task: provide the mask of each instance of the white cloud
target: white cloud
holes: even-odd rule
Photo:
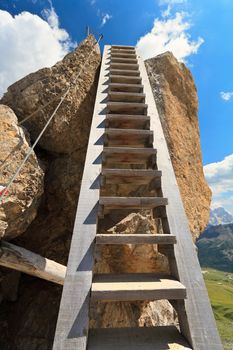
[[[220,92],[220,95],[223,100],[228,101],[232,99],[233,97],[233,92],[222,92],[224,91]]]
[[[5,92],[8,86],[24,76],[43,67],[47,67],[51,66],[64,57],[74,46],[70,39],[69,35],[65,30],[60,28],[58,16],[52,6],[51,9],[43,10],[44,20],[38,16],[28,12],[22,12],[14,17],[6,11],[0,10],[0,91],[0,95]]]
[[[101,27],[103,27],[106,23],[106,22],[112,18],[112,16],[110,14],[106,13],[107,14],[102,14],[102,18]]]
[[[197,40],[191,40],[191,37],[188,31],[190,29],[191,25],[186,13],[182,12],[177,12],[174,17],[170,18],[166,20],[161,20],[158,18],[155,19],[152,30],[139,39],[137,43],[137,47],[139,52],[144,59],[150,58],[159,54],[163,53],[167,51],[171,51],[178,60],[183,61],[189,56],[198,52],[199,47],[201,46],[204,41],[200,36]]]
[[[212,204],[213,207],[217,207],[221,206],[224,207],[233,213],[233,154],[226,157],[220,162],[212,163],[204,166],[204,171],[206,179],[213,193]]]

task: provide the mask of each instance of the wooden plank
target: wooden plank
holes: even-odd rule
[[[115,57],[117,58],[111,57],[111,63],[115,62],[116,64],[116,62],[121,63],[126,63],[137,64],[137,58],[121,58]]]
[[[122,169],[112,168],[114,169],[108,168],[106,168],[101,170],[102,175],[106,176],[106,177],[110,176],[125,177],[135,177],[133,178],[140,177],[145,177],[147,178],[147,182],[149,181],[148,179],[157,178],[162,176],[162,171],[157,170],[143,169]]]
[[[114,48],[121,49],[130,49],[135,50],[135,46],[120,45],[113,45],[112,44],[111,49],[113,48],[114,50]]]
[[[138,64],[126,63],[110,62],[110,69],[115,69],[132,70],[138,70],[139,66]]]
[[[110,47],[106,46],[104,50],[93,116],[87,152],[80,192],[74,228],[68,262],[67,271],[62,296],[53,349],[56,350],[66,350],[71,349],[86,350],[87,340],[89,325],[89,299],[92,280],[93,256],[94,243],[96,234],[98,214],[99,186],[98,179],[101,169],[101,155],[103,148],[103,144],[97,141],[103,137],[104,129],[99,127],[100,123],[104,123],[106,106],[105,102],[107,97],[106,86],[108,79],[106,74],[108,70],[107,61],[107,57],[110,51]]]
[[[122,92],[116,91],[109,91],[108,93],[109,101],[128,102],[144,102],[145,100],[145,95],[144,93],[132,92],[126,92],[120,91]]]
[[[113,83],[126,83],[130,84],[130,83],[134,84],[136,83],[141,84],[142,79],[141,78],[141,77],[126,76],[118,75],[110,75],[109,78],[110,78],[110,82]]]
[[[168,234],[97,234],[96,237],[96,244],[166,244],[164,245],[171,244],[175,244],[176,242],[176,238],[174,235]]]
[[[108,209],[138,209],[147,208],[151,209],[160,206],[164,206],[168,204],[168,202],[167,198],[159,197],[110,197],[105,197],[101,196],[99,200],[99,204],[107,208]]]
[[[112,128],[108,128],[106,129],[105,130],[105,134],[109,135],[110,136],[120,136],[122,135],[123,137],[128,136],[132,136],[130,135],[137,136],[144,136],[144,137],[153,135],[153,133],[151,130],[147,130],[141,129],[143,130],[137,129],[128,129]]]
[[[107,184],[125,184],[130,183],[139,185],[140,184],[147,184],[153,179],[160,179],[161,177],[162,172],[157,170],[143,169],[118,169],[104,168],[106,169],[102,169],[102,175],[104,179],[104,183]]]
[[[145,129],[149,129],[150,123],[150,117],[148,116],[142,115],[138,115],[118,114],[109,114],[107,115],[106,116],[106,127],[119,128],[130,128],[130,129],[134,128]]]
[[[136,59],[137,57],[135,53],[118,52],[117,52],[111,52],[111,58],[127,58]]]
[[[88,350],[120,350],[131,350],[129,349],[138,350],[193,350],[175,326],[159,326],[157,327],[150,327],[128,328],[114,328],[92,329],[90,331],[90,336],[88,342]]]
[[[113,91],[126,92],[128,91],[133,92],[139,92],[143,91],[143,85],[138,84],[118,83],[109,83],[109,91]]]
[[[163,195],[169,199],[169,204],[166,209],[169,228],[171,233],[175,235],[177,239],[177,243],[174,247],[177,266],[179,273],[177,277],[187,288],[187,299],[185,302],[185,308],[187,316],[188,326],[181,317],[179,321],[183,330],[190,328],[184,335],[192,344],[194,350],[219,350],[223,349],[216,325],[203,278],[187,220],[178,187],[164,135],[148,77],[143,60],[140,57],[138,60],[146,97],[146,102],[148,105],[148,112],[151,117],[151,129],[154,130],[154,147],[158,148],[157,163],[158,168],[163,171],[162,184]]]
[[[137,114],[141,115],[142,114],[146,114],[147,106],[147,105],[143,103],[131,102],[107,102],[107,112],[110,113],[116,113],[121,114],[125,113],[129,114],[133,114],[137,115]]]
[[[104,147],[103,152],[104,153],[109,155],[114,154],[124,154],[135,155],[139,154],[143,156],[148,156],[157,154],[157,150],[154,148],[140,148],[122,147]]]
[[[170,300],[184,299],[186,296],[186,291],[184,286],[179,281],[175,280],[168,276],[158,275],[151,273],[137,273],[131,274],[125,273],[127,274],[98,274],[94,275],[91,292],[91,299],[94,301],[126,301],[147,300],[172,299]]]
[[[129,70],[115,69],[111,68],[111,65],[110,67],[110,73],[111,75],[115,75],[128,76],[126,77],[131,76],[140,76],[140,74],[139,70]]]
[[[154,166],[156,159],[156,149],[150,148],[139,148],[133,147],[135,148],[127,147],[104,147],[103,152],[103,162],[105,165],[111,163],[111,162],[118,163],[118,162],[130,164],[144,164],[150,162],[152,167]]]
[[[16,270],[57,284],[63,285],[65,277],[67,267],[54,261],[46,258],[40,255],[34,253],[24,248],[15,245],[8,242],[1,241],[0,246],[0,266]]]

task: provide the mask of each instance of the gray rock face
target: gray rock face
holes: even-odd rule
[[[44,177],[44,173],[40,165],[34,152],[33,152],[9,190],[0,206],[0,237],[7,239],[11,239],[25,232],[28,227],[36,216],[40,198],[44,190],[43,181]],[[9,107],[0,104],[0,183],[2,192],[22,161],[29,149],[29,144],[25,136],[24,130],[17,125],[17,118],[13,112]]]
[[[85,63],[87,64],[77,81],[74,88],[72,88],[47,129],[39,144],[43,148],[51,152],[64,153],[69,153],[79,148],[88,139],[89,133],[86,132],[92,115],[93,102],[95,98],[96,90],[96,80],[101,59],[100,51],[93,36],[89,36],[75,51],[68,55],[60,62],[50,68],[45,68],[29,75],[15,83],[9,87],[1,102],[11,107],[14,111],[20,121],[35,112],[34,116],[26,122],[25,125],[29,131],[33,141],[38,135],[58,104],[60,96],[65,92],[70,83],[80,71]],[[88,62],[88,58],[92,51],[92,53]]]

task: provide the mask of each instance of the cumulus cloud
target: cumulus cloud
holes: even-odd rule
[[[53,7],[52,8],[43,11],[44,20],[38,16],[28,12],[23,12],[13,17],[9,12],[0,10],[0,92],[0,96],[5,92],[8,86],[24,76],[43,67],[50,67],[65,56],[75,44],[71,42],[69,35],[66,30],[60,28],[58,17]]]
[[[220,206],[224,207],[233,213],[233,154],[224,158],[222,161],[208,164],[209,165],[204,166],[204,171],[206,179],[213,193],[212,204],[213,207],[218,207]]]
[[[161,12],[162,16],[163,17],[167,17],[171,15],[171,10],[172,10],[174,6],[186,3],[188,1],[186,0],[160,0],[159,3],[160,6],[162,6],[166,5],[167,7],[167,9]]]
[[[220,92],[220,95],[223,100],[228,101],[232,99],[233,97],[233,92],[222,92],[224,91]]]
[[[203,43],[204,39],[200,37],[196,40],[192,40],[190,35],[188,31],[190,29],[191,25],[190,21],[186,13],[182,12],[177,12],[174,16],[165,20],[161,20],[157,17],[154,22],[153,27],[150,32],[141,37],[137,43],[137,47],[139,52],[144,59],[150,58],[154,56],[162,53],[167,51],[171,51],[178,60],[185,62],[186,58],[191,55],[197,53],[199,48]]]
[[[108,21],[113,17],[109,14],[107,12],[106,14],[102,14],[102,18],[101,27],[103,27],[106,23]]]

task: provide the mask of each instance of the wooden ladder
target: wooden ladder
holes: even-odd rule
[[[133,46],[105,46],[102,62],[96,99],[77,211],[65,280],[54,342],[53,350],[119,350],[162,350],[171,349],[218,350],[222,348],[194,246],[158,114],[144,64]],[[168,299],[178,313],[179,329],[174,326],[162,326],[154,327],[89,329],[89,308],[90,300],[109,302],[114,301],[157,300]],[[159,251],[167,256],[171,272],[170,276],[158,275],[153,273],[99,274],[93,276],[94,250],[95,244],[158,244]],[[97,230],[98,220],[104,220],[106,214],[115,210],[128,212],[142,209],[149,210],[153,216],[161,219],[163,234],[99,234]],[[105,187],[109,184],[129,184],[137,189],[139,185],[148,184],[152,179],[158,196],[118,197],[105,194]]]

